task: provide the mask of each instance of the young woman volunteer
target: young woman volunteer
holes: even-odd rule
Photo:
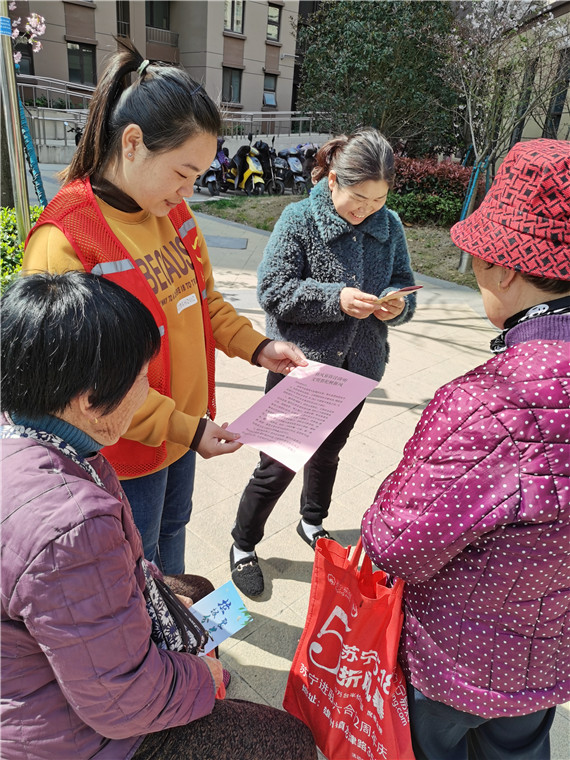
[[[192,196],[194,180],[211,164],[221,126],[219,111],[204,91],[182,68],[147,61],[129,47],[112,56],[95,91],[83,137],[66,175],[66,184],[43,212],[27,243],[23,266],[26,271],[83,269],[108,277],[136,295],[152,312],[162,335],[161,351],[149,368],[150,393],[123,438],[103,451],[123,481],[144,546],[145,556],[170,575],[184,572],[185,527],[190,517],[196,452],[206,458],[235,451],[240,445],[235,436],[214,423],[214,348],[278,372],[286,372],[305,359],[293,345],[267,339],[216,292],[205,240],[183,198]]]
[[[375,129],[366,129],[330,140],[318,152],[312,179],[317,182],[309,198],[286,208],[271,235],[259,269],[258,298],[267,315],[267,332],[273,338],[296,342],[308,358],[348,370],[380,381],[388,358],[387,325],[403,324],[413,316],[415,295],[396,298],[378,306],[378,296],[414,284],[403,227],[397,215],[384,206],[394,174],[394,157],[390,145]],[[291,470],[262,453],[259,463],[241,497],[234,529],[230,561],[233,581],[249,597],[261,594],[265,586],[254,548],[263,536],[265,523],[278,500],[295,476]],[[341,451],[362,409],[363,401],[338,425],[305,466],[298,533],[312,548],[320,537],[328,535],[321,525],[328,512]],[[265,388],[270,391],[282,377],[271,370]]]

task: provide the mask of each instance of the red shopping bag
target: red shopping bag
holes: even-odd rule
[[[350,550],[329,539],[319,539],[316,548],[308,613],[304,629],[294,657],[286,688],[283,705],[288,712],[304,721],[312,731],[317,745],[329,760],[413,760],[408,715],[405,679],[396,658],[403,619],[402,605],[403,581],[397,579],[393,587],[386,586],[387,576],[382,570],[373,572],[370,558],[364,553],[362,567],[358,568],[362,547],[360,540],[350,558]]]

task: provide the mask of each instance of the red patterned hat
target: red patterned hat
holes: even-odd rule
[[[538,139],[515,144],[501,165],[491,188],[478,209],[469,217],[453,226],[450,233],[453,241],[462,250],[491,263],[533,275],[570,281],[570,143],[556,140]]]

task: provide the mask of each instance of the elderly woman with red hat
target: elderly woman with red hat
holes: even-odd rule
[[[406,580],[405,621],[399,656],[409,683],[410,720],[416,760],[505,760],[546,760],[550,757],[549,734],[556,706],[570,700],[570,143],[550,140],[535,140],[517,144],[506,157],[485,200],[473,215],[451,228],[452,241],[473,256],[473,266],[489,320],[503,332],[491,342],[495,357],[440,389],[424,412],[399,466],[383,483],[362,522],[363,546],[379,567]]]

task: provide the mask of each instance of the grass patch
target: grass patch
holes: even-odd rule
[[[408,243],[412,265],[415,272],[476,289],[476,281],[472,271],[462,275],[457,269],[460,252],[451,242],[448,228],[432,225],[405,225],[406,236]],[[271,231],[284,208],[290,203],[299,201],[303,198],[287,194],[276,197],[259,197],[233,196],[223,200],[195,203],[192,207],[195,212],[207,214],[267,231]]]

